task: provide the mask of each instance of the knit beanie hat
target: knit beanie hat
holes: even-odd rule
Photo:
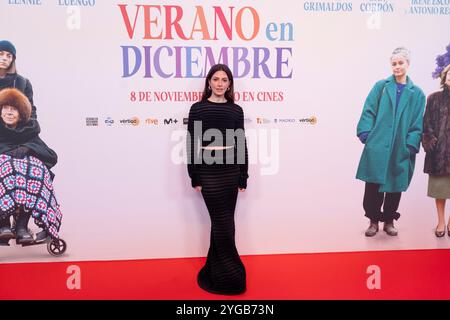
[[[0,40],[0,51],[6,51],[10,53],[16,58],[16,49],[14,45],[9,41],[5,40]]]

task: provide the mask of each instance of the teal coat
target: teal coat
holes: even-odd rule
[[[415,163],[415,153],[410,152],[407,145],[413,146],[416,150],[420,150],[420,144],[422,132],[423,114],[425,106],[425,96],[422,90],[418,87],[407,77],[407,81],[396,111],[396,92],[397,88],[394,75],[384,80],[378,81],[370,92],[365,102],[360,120],[357,127],[357,136],[362,132],[369,132],[358,168],[356,178],[368,182],[380,184],[379,192],[399,192],[406,191],[412,179]]]

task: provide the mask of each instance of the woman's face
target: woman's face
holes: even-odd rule
[[[396,78],[405,76],[407,72],[409,67],[409,63],[408,62],[404,57],[400,56],[395,56],[391,58],[391,66],[393,74]]]
[[[12,127],[15,128],[19,122],[20,120],[20,115],[17,108],[10,106],[7,105],[2,107],[1,112],[1,117],[3,121],[8,127]]]
[[[0,69],[2,69],[6,70],[10,67],[13,60],[13,56],[10,52],[4,51],[0,51]]]
[[[230,82],[227,75],[224,71],[220,70],[220,71],[215,72],[209,81],[209,84],[214,95],[218,97],[223,97],[230,85]]]

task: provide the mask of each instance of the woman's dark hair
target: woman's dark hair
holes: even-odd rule
[[[226,73],[230,83],[228,90],[225,92],[224,96],[228,102],[234,102],[234,82],[232,73],[228,66],[223,64],[215,64],[217,65],[213,65],[209,71],[205,80],[205,85],[202,97],[202,102],[204,102],[211,96],[212,92],[211,88],[210,87],[209,82],[214,74],[218,71],[223,71]]]
[[[11,63],[7,69],[6,68],[6,73],[11,74],[17,73],[16,63],[16,59],[14,56],[13,59]]]
[[[9,67],[6,71],[8,72],[6,73],[17,73],[17,70],[15,60],[16,60],[14,56],[12,63],[11,61],[11,63]]]

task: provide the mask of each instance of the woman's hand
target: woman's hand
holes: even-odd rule
[[[239,192],[245,192],[246,189],[244,188],[238,188]]]
[[[422,145],[426,153],[427,152],[433,152],[437,144],[437,140],[438,140],[435,136],[428,134],[424,134],[422,138]]]
[[[193,188],[198,192],[201,192],[202,188],[201,186],[197,186]]]

